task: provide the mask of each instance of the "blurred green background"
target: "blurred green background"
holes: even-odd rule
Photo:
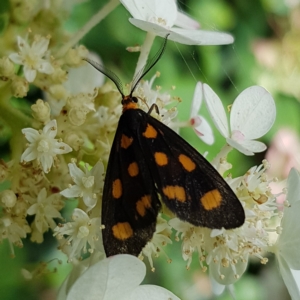
[[[149,79],[157,70],[162,73],[155,83],[163,87],[162,92],[171,90],[171,86],[175,84],[176,88],[170,95],[181,97],[182,101],[178,106],[178,120],[189,120],[190,105],[197,80],[208,83],[224,102],[224,106],[231,104],[237,95],[247,87],[258,84],[263,85],[273,94],[277,109],[277,119],[271,131],[260,140],[270,146],[279,131],[283,128],[288,128],[294,132],[294,142],[299,145],[300,115],[299,71],[300,49],[300,8],[298,0],[254,0],[250,1],[230,0],[188,0],[177,3],[180,9],[199,21],[204,29],[230,32],[235,38],[235,44],[226,46],[186,46],[169,41],[164,56],[145,79]],[[24,240],[24,249],[16,249],[16,258],[10,258],[8,245],[5,240],[0,247],[0,300],[31,299],[55,300],[55,293],[70,268],[66,263],[66,259],[57,251],[55,239],[49,233],[42,245],[35,245]],[[125,83],[130,82],[139,53],[129,53],[124,48],[143,43],[146,33],[128,23],[130,15],[121,5],[93,29],[81,41],[89,49],[99,54],[106,66],[116,72]],[[163,255],[154,261],[156,271],[148,273],[144,282],[164,286],[183,299],[191,300],[214,299],[231,299],[229,292],[219,297],[213,296],[206,274],[201,272],[196,255],[188,272],[185,267],[185,262],[181,259],[180,243],[175,243],[171,246],[166,247],[166,252],[173,262],[169,265]],[[247,272],[235,285],[237,299],[250,300],[261,300],[268,299],[279,300],[290,299],[281,279],[274,258],[269,256],[269,263],[265,266],[261,265],[258,260],[251,261]],[[104,5],[107,1],[91,0],[74,7],[71,17],[65,25],[67,30],[74,33],[84,25],[94,13]],[[213,146],[207,146],[198,139],[190,128],[183,128],[180,134],[202,153],[208,150],[208,159],[212,159],[219,151],[224,144],[224,138],[214,129],[217,140]],[[266,153],[261,153],[251,157],[246,157],[234,150],[229,159],[233,165],[232,176],[239,176],[245,173],[251,166],[260,164]],[[50,273],[26,282],[21,275],[20,269],[24,267],[32,271],[40,261],[48,261],[54,258],[61,258],[65,262],[60,266],[56,260],[48,265]],[[7,157],[9,148],[2,130],[1,157]],[[281,170],[271,170],[270,177],[276,176],[282,179],[287,175]],[[160,46],[162,39],[156,38],[152,54]],[[37,99],[39,91],[35,91],[30,94],[33,102]],[[204,106],[200,112],[209,119]],[[290,159],[293,153],[282,153]],[[282,140],[284,150],[289,151]],[[58,267],[58,272],[52,273],[53,269]]]

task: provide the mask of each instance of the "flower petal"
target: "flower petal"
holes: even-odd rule
[[[27,162],[31,161],[37,158],[38,154],[37,149],[36,151],[35,147],[28,147],[23,153],[20,160],[22,163],[23,161]]]
[[[246,140],[238,142],[235,141],[230,138],[225,139],[227,140],[228,144],[240,151],[242,153],[246,155],[254,155],[254,153],[259,153],[265,151],[267,148],[267,146],[263,143],[259,141],[251,140]]]
[[[143,262],[142,262],[136,257],[129,255],[117,255],[101,261],[92,266],[79,278],[77,280],[72,287],[68,295],[67,300],[80,300],[84,299],[95,300],[103,299],[107,300],[124,299],[128,298],[132,291],[140,284],[144,277],[146,272],[146,268]]]
[[[24,69],[24,75],[27,81],[29,82],[33,82],[36,77],[37,71],[27,66],[29,65],[24,65],[23,71]]]
[[[300,204],[300,176],[298,172],[294,169],[292,169],[288,177],[287,186],[288,193],[287,194],[287,199],[291,206],[284,208],[284,213],[281,224],[282,230],[277,242],[279,256],[283,257],[286,263],[293,269],[300,270],[300,258],[299,254],[300,244],[300,224],[299,220]]]
[[[200,24],[198,22],[187,15],[183,13],[178,11],[177,14],[177,18],[175,22],[175,25],[181,28],[188,29],[194,29],[192,30],[198,29],[200,28]]]
[[[72,185],[71,187],[64,190],[60,192],[60,194],[67,198],[71,198],[80,196],[81,194],[81,188],[76,185]]]
[[[197,82],[194,93],[191,107],[190,116],[191,118],[197,115],[202,103],[203,97],[203,85],[201,81]]]
[[[233,103],[231,111],[230,120],[231,131],[235,130],[239,130],[244,134],[246,139],[256,139],[262,136],[269,131],[273,124],[275,120],[276,114],[276,109],[274,100],[270,94],[263,88],[259,86],[253,86],[246,89],[241,93],[238,96]]]
[[[229,129],[228,125],[227,118],[223,105],[220,99],[217,95],[207,84],[203,84],[203,90],[204,100],[211,117],[215,125],[219,131],[225,138],[230,136],[229,135]]]
[[[180,43],[190,45],[222,45],[231,44],[234,42],[234,38],[229,34],[222,32],[211,31],[205,30],[190,30],[178,28],[172,28],[171,31],[171,35],[169,39],[172,39],[172,34],[173,36],[173,40],[174,40]]]
[[[292,300],[296,300],[300,299],[300,294],[299,289],[296,282],[294,277],[288,264],[282,256],[279,256],[278,259],[278,263],[281,275],[286,286],[288,290]]]
[[[9,59],[13,61],[15,63],[19,65],[22,65],[23,63],[23,58],[17,53],[13,53],[9,55]]]
[[[68,73],[68,79],[63,85],[68,91],[74,95],[81,93],[92,93],[94,89],[99,87],[103,85],[105,77],[103,74],[87,63],[77,68],[71,68]],[[93,56],[91,58],[89,54],[89,58],[98,63],[102,64],[99,57]]]
[[[143,21],[152,22],[159,19],[164,22],[164,26],[171,27],[173,26],[177,18],[177,8],[176,4],[174,0],[163,0],[165,1],[157,0],[121,0],[121,2],[125,7],[131,14],[133,18],[138,19]]]
[[[54,71],[54,69],[52,65],[48,61],[42,60],[38,63],[38,65],[37,70],[42,73],[48,74],[52,74]]]
[[[31,143],[35,142],[40,136],[40,135],[38,131],[32,128],[24,128],[23,130],[22,128],[22,133],[24,134],[26,139]]]
[[[163,300],[170,300],[168,299],[176,300],[180,300],[180,298],[179,298],[172,293],[166,289],[158,286],[152,285],[141,285],[136,288],[131,295],[129,299],[132,300],[158,300],[156,299]]]
[[[196,133],[202,141],[209,145],[212,145],[214,142],[214,136],[213,131],[210,125],[207,120],[203,117],[201,115],[201,121],[202,121],[200,125],[196,127],[194,127],[194,129]]]
[[[55,119],[54,119],[50,121],[44,126],[43,131],[43,133],[47,135],[47,136],[51,138],[55,138],[57,133],[57,124]]]
[[[86,176],[85,175],[85,174],[81,169],[77,167],[75,163],[70,163],[68,164],[70,175],[71,176],[73,181],[74,181],[76,185],[81,185],[82,183],[82,177]]]

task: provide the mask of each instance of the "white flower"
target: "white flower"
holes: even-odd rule
[[[22,132],[30,143],[28,147],[24,152],[21,157],[21,162],[28,162],[37,159],[38,163],[41,164],[44,172],[47,173],[49,172],[53,164],[55,158],[57,154],[62,154],[67,153],[72,151],[72,148],[68,145],[56,139],[54,139],[57,133],[57,127],[56,120],[50,120],[44,127],[42,131],[38,131],[32,128],[28,128],[22,129]]]
[[[203,85],[201,82],[197,82],[193,97],[190,114],[190,122],[195,132],[200,139],[204,142],[209,145],[212,145],[214,142],[214,137],[213,132],[211,127],[207,121],[203,116],[198,115],[202,102],[203,98]]]
[[[35,227],[40,233],[44,233],[46,231],[50,228],[54,229],[57,226],[53,219],[58,218],[63,219],[59,211],[63,207],[62,203],[59,198],[60,198],[60,194],[53,194],[47,197],[47,192],[44,187],[39,193],[37,197],[36,202],[28,208],[27,213],[29,215],[35,215],[34,224],[35,222]]]
[[[219,132],[225,137],[228,144],[242,153],[246,155],[252,155],[257,152],[263,152],[267,147],[261,142],[255,140],[267,133],[274,123],[276,115],[276,109],[274,100],[270,94],[263,88],[259,86],[253,86],[246,89],[236,98],[232,106],[230,116],[230,130],[229,128],[226,113],[220,99],[210,87],[206,84],[203,85],[204,99],[210,114]]]
[[[147,257],[151,267],[151,270],[154,271],[152,256],[158,257],[160,252],[165,254],[162,247],[168,244],[172,244],[170,237],[172,233],[171,226],[159,215],[157,219],[156,231],[155,232],[151,240],[146,245],[143,249],[139,257],[139,258],[143,259],[144,254]],[[169,258],[168,261],[170,261]]]
[[[300,224],[299,220],[300,206],[300,176],[297,170],[291,169],[288,177],[287,186],[287,200],[290,206],[285,206],[281,226],[281,233],[273,249],[277,257],[280,271],[286,286],[291,296],[292,300],[300,299],[300,292],[294,277],[291,269],[296,270],[300,270],[300,257],[299,253],[300,245]]]
[[[265,251],[267,251],[270,243],[270,237],[269,232],[275,232],[274,225],[269,220],[278,217],[278,213],[275,196],[270,193],[269,183],[264,174],[266,170],[265,164],[260,166],[251,168],[244,176],[231,180],[227,180],[229,184],[234,191],[245,209],[246,219],[242,227],[230,230],[221,229],[220,230],[197,227],[176,218],[169,221],[169,223],[177,232],[176,236],[182,238],[182,257],[187,263],[187,268],[190,265],[194,252],[198,252],[199,262],[202,270],[205,272],[208,268],[204,265],[204,261],[209,267],[209,272],[211,277],[218,283],[222,285],[229,285],[234,283],[240,278],[247,268],[248,260],[250,256],[260,259],[262,264],[267,263],[267,259],[262,256]]]
[[[216,45],[233,43],[233,37],[229,34],[204,30],[190,29],[195,28],[199,26],[195,26],[195,22],[191,22],[191,19],[182,14],[178,15],[179,14],[177,10],[176,1],[172,0],[121,0],[121,2],[133,17],[128,20],[135,26],[143,30],[165,38],[166,34],[170,34],[168,39],[184,44],[193,45]],[[180,28],[173,25],[182,26]]]
[[[88,250],[91,254],[96,250],[101,251],[102,249],[101,227],[101,223],[100,218],[94,218],[90,219],[88,215],[83,211],[81,209],[75,208],[72,217],[73,222],[69,222],[64,224],[59,224],[54,230],[54,236],[57,236],[58,239],[63,239],[64,236],[67,236],[67,245],[71,245],[71,250],[68,251],[69,260],[71,261],[74,257],[79,257],[82,253],[86,253]]]
[[[103,186],[103,182],[104,168],[102,162],[98,161],[95,165],[91,170],[89,164],[84,164],[84,171],[77,167],[75,163],[68,163],[70,175],[76,185],[72,185],[68,188],[60,192],[60,194],[68,198],[81,197],[88,208],[88,210],[92,209],[96,205],[97,201],[97,195],[101,190]]]
[[[169,93],[161,93],[159,87],[153,89],[154,80],[161,75],[158,71],[150,80],[142,80],[138,85],[134,92],[134,94],[137,98],[144,99],[144,101],[139,101],[139,108],[147,112],[148,112],[150,107],[154,104],[156,104],[159,110],[159,115],[155,115],[155,117],[165,124],[168,125],[172,119],[176,117],[177,113],[177,109],[171,108],[167,109],[166,107],[171,101],[171,97]],[[155,110],[153,110],[153,114],[156,114]]]
[[[136,257],[125,254],[123,255],[116,255],[100,261],[89,268],[79,277],[70,289],[67,296],[67,300],[79,300],[83,299],[96,300],[106,299],[104,300],[159,300],[179,300],[179,298],[167,290],[161,287],[153,285],[140,285],[146,273],[146,268],[143,262],[142,262]],[[64,299],[62,296],[58,299]]]
[[[37,72],[49,74],[53,73],[54,69],[49,61],[47,61],[44,57],[48,48],[49,42],[49,38],[45,38],[40,36],[35,36],[35,39],[31,46],[23,39],[18,35],[17,42],[18,40],[18,45],[20,52],[18,53],[13,53],[8,56],[15,63],[24,66],[24,75],[28,82],[32,82],[35,80]]]

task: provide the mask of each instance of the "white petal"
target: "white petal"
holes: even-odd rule
[[[103,74],[87,63],[77,68],[70,68],[68,75],[68,79],[63,85],[68,91],[74,95],[80,93],[92,93],[94,89],[99,87],[103,85],[105,77]],[[98,63],[102,64],[98,57],[93,56],[93,58],[89,57],[89,58]]]
[[[55,137],[57,133],[57,124],[55,119],[54,119],[50,121],[44,126],[43,131],[43,133],[47,135],[47,136],[51,138],[55,138]]]
[[[49,172],[52,166],[53,162],[53,157],[47,154],[48,155],[42,154],[40,158],[40,162],[42,166],[44,172],[47,173]]]
[[[300,202],[300,196],[299,198],[300,192],[300,175],[298,171],[294,168],[293,167],[290,171],[288,178],[287,185],[288,190],[287,193],[287,199],[292,206],[295,203]]]
[[[277,257],[278,259],[278,263],[281,275],[288,290],[292,300],[299,300],[300,298],[300,294],[299,289],[292,274],[291,270],[287,263],[283,257]]]
[[[36,203],[32,205],[27,209],[27,214],[30,215],[35,215],[37,212],[38,204]]]
[[[238,142],[230,138],[227,138],[226,140],[229,145],[245,155],[250,156],[254,155],[254,153],[246,148],[242,144],[241,142]],[[254,141],[249,141],[252,142]]]
[[[239,142],[238,141],[239,146],[238,148],[234,147],[234,143],[233,143],[229,141],[233,141],[232,139],[228,138],[227,141],[230,145],[237,149],[241,152],[245,154],[246,155],[252,155],[255,153],[259,153],[265,151],[267,148],[265,144],[259,141],[251,140],[246,140]],[[240,149],[244,149],[244,152],[241,151],[240,150]],[[246,154],[247,153],[249,154]]]
[[[23,48],[28,49],[29,47],[29,46],[25,40],[19,36],[18,35],[17,40],[18,46],[20,50],[25,49]]]
[[[102,260],[91,267],[74,283],[68,295],[67,300],[80,300],[84,299],[95,300],[103,299],[107,300],[126,299],[136,287],[140,284],[144,277],[146,272],[146,268],[143,262],[142,262],[136,257],[128,255],[118,255]]]
[[[215,282],[214,276],[213,278],[210,271],[209,275],[212,287],[212,290],[215,295],[220,295],[224,292],[225,288],[225,285],[221,284],[216,281]]]
[[[93,198],[93,196],[92,196],[93,194],[84,194],[83,196],[83,200],[85,204],[89,209],[88,210],[92,209],[95,206],[97,202],[97,198]]]
[[[270,94],[263,88],[259,86],[253,86],[246,89],[241,93],[238,96],[235,100],[232,106],[230,118],[230,122],[231,130],[238,130],[242,132],[247,139],[256,139],[262,136],[269,131],[273,124],[275,120],[276,114],[276,109],[274,100]]]
[[[182,28],[187,29],[198,29],[200,28],[200,24],[198,22],[187,15],[183,13],[178,11],[177,14],[177,18],[175,22],[175,25]]]
[[[227,117],[222,103],[220,99],[217,95],[207,84],[203,84],[203,90],[204,100],[211,117],[215,125],[221,134],[225,137],[229,137],[229,131]]]
[[[180,298],[179,298],[172,293],[166,289],[158,286],[152,285],[141,285],[136,288],[133,292],[130,297],[130,300],[170,300],[168,299],[175,300],[180,300]]]
[[[192,102],[190,116],[191,118],[197,115],[202,103],[203,97],[203,85],[201,81],[197,82],[194,93]]]
[[[10,60],[11,60],[15,63],[21,65],[23,64],[23,60],[21,56],[17,53],[13,53],[9,55]]]
[[[69,163],[68,165],[70,174],[72,178],[72,179],[76,184],[77,185],[81,185],[82,183],[82,177],[86,176],[85,175],[85,173],[73,163]]]
[[[47,51],[49,43],[49,40],[50,39],[41,37],[39,40],[33,42],[31,48],[32,51],[35,55],[40,57],[43,56],[46,51]]]
[[[54,153],[57,154],[63,154],[71,152],[73,150],[70,146],[63,142],[55,142],[55,146]]]
[[[37,71],[33,69],[29,68],[25,63],[24,68],[24,75],[27,81],[29,82],[33,82],[36,77]]]
[[[23,161],[27,162],[31,161],[37,158],[38,154],[37,150],[33,147],[28,147],[23,153],[20,160],[22,163]]]
[[[24,134],[26,139],[31,143],[35,142],[40,136],[40,135],[38,131],[32,128],[24,128],[23,130],[22,128],[22,133]]]
[[[174,37],[173,41],[174,40],[180,43],[190,45],[222,45],[231,44],[234,42],[234,38],[229,34],[221,32],[212,31],[204,30],[190,30],[178,28],[172,28],[171,31],[171,35],[169,39],[172,39],[172,34]]]
[[[176,4],[174,0],[163,0],[165,1],[157,0],[121,0],[121,2],[125,7],[131,14],[133,18],[145,21],[152,22],[156,19],[162,19],[167,23],[164,25],[169,27],[173,26],[176,20],[177,16],[177,9]]]
[[[194,127],[194,129],[196,133],[198,132],[202,134],[203,135],[198,134],[199,138],[204,142],[209,145],[212,145],[214,142],[214,136],[213,131],[210,125],[207,120],[203,117],[201,115],[201,119],[202,121],[200,125],[196,127]]]
[[[171,31],[164,27],[154,23],[136,19],[132,18],[129,19],[129,20],[131,24],[145,31],[152,33],[156,35],[164,38],[169,32],[170,34],[168,38],[170,40],[174,40]]]
[[[87,221],[89,221],[89,216],[82,210],[78,208],[75,208],[73,212],[72,217],[75,219],[81,219]]]
[[[37,69],[40,73],[51,74],[54,72],[54,68],[53,67],[48,61],[43,60],[39,62],[38,65]]]
[[[64,190],[60,192],[60,194],[67,198],[71,198],[80,196],[82,191],[81,188],[76,185],[73,185],[73,186]]]
[[[280,254],[278,255],[283,257],[288,264],[290,268],[300,270],[300,257],[299,253],[300,245],[300,221],[299,217],[300,209],[300,177],[298,172],[294,168],[290,172],[287,183],[287,187],[288,191],[287,195],[287,199],[290,203],[290,207],[284,207],[284,213],[281,224],[282,230],[277,242],[278,250]]]

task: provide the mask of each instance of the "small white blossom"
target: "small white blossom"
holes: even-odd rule
[[[236,98],[231,108],[230,119],[230,130],[229,128],[226,113],[222,103],[220,99],[212,89],[207,84],[203,84],[204,97],[207,107],[215,125],[221,134],[226,138],[226,142],[232,147],[246,155],[252,155],[257,152],[261,152],[266,149],[266,145],[261,142],[254,140],[261,137],[267,133],[274,123],[276,115],[276,109],[274,100],[270,94],[263,88],[259,86],[253,86],[246,89]]]
[[[172,0],[121,0],[121,2],[133,17],[128,20],[135,26],[143,30],[165,38],[166,34],[170,34],[168,39],[184,44],[193,45],[217,45],[233,43],[233,37],[229,34],[204,30],[196,30],[200,26],[195,26],[196,22],[195,21],[191,22],[191,19],[184,15],[179,13],[177,9],[176,1]]]
[[[157,219],[156,231],[155,232],[151,240],[146,245],[143,249],[140,255],[140,258],[143,259],[143,256],[146,256],[150,264],[152,270],[154,270],[152,256],[158,257],[160,252],[166,254],[163,250],[163,246],[165,246],[168,244],[172,244],[170,237],[172,233],[171,226],[159,215]]]
[[[75,163],[68,163],[70,175],[75,184],[66,189],[60,192],[62,195],[68,198],[81,197],[88,208],[88,210],[92,209],[96,205],[97,201],[97,194],[99,194],[102,189],[104,181],[103,177],[104,173],[104,168],[103,164],[99,160],[91,170],[89,164],[84,164],[84,171],[77,167]]]
[[[124,254],[122,255],[116,255],[100,261],[90,267],[78,278],[70,289],[67,295],[67,300],[91,299],[120,300],[118,299],[127,300],[170,300],[168,299],[179,300],[179,298],[167,290],[161,287],[153,285],[140,285],[146,273],[146,265],[134,256]]]
[[[168,125],[172,119],[176,117],[177,113],[177,109],[171,108],[167,109],[166,107],[171,101],[171,95],[168,93],[161,93],[159,87],[153,89],[154,80],[161,74],[157,73],[150,79],[152,80],[141,81],[138,85],[134,92],[134,96],[144,100],[145,101],[139,101],[139,108],[147,112],[148,112],[150,107],[154,104],[156,104],[159,110],[159,115],[155,115],[155,117],[165,124]],[[155,110],[152,112],[155,113]]]
[[[43,233],[49,229],[49,228],[53,229],[57,226],[53,218],[58,218],[63,219],[59,211],[61,210],[63,206],[60,200],[60,194],[53,194],[47,197],[47,191],[44,187],[37,196],[35,203],[30,206],[27,211],[27,215],[35,215],[34,224],[39,233]]]
[[[57,236],[58,239],[63,239],[64,236],[66,236],[67,244],[71,246],[71,250],[69,250],[69,260],[71,261],[73,258],[78,257],[83,253],[89,252],[92,253],[96,250],[101,251],[102,247],[101,244],[102,243],[101,236],[101,223],[100,218],[94,218],[90,219],[88,215],[83,211],[81,209],[75,208],[72,217],[73,222],[69,222],[65,224],[61,224],[54,229],[54,236]]]
[[[57,132],[57,127],[56,120],[52,120],[44,126],[43,131],[38,131],[32,128],[28,128],[22,129],[22,132],[30,143],[28,147],[24,152],[21,157],[21,162],[28,162],[37,159],[38,163],[41,164],[44,172],[47,173],[49,172],[53,164],[55,158],[57,154],[64,154],[72,151],[72,148],[68,145],[62,142],[55,139]]]
[[[39,36],[35,36],[35,39],[31,46],[23,39],[19,35],[17,40],[20,53],[13,53],[8,56],[15,63],[24,66],[24,75],[28,82],[32,82],[36,79],[37,71],[41,73],[50,74],[54,71],[54,69],[49,61],[47,61],[44,57],[48,48],[49,42],[49,38]]]
[[[188,268],[192,260],[193,253],[198,252],[199,262],[202,269],[205,272],[207,268],[204,264],[205,261],[209,268],[210,276],[217,282],[222,285],[230,285],[240,278],[247,268],[249,257],[252,256],[259,258],[262,264],[266,263],[267,259],[262,256],[265,250],[267,251],[271,240],[269,233],[275,229],[269,221],[271,218],[279,216],[276,203],[276,197],[270,193],[269,184],[271,182],[266,180],[264,173],[266,169],[263,164],[261,166],[251,168],[244,176],[235,179],[228,182],[236,193],[245,210],[246,218],[244,225],[239,228],[228,230],[222,229],[220,230],[197,227],[176,218],[169,221],[169,223],[177,232],[177,238],[182,238],[182,253],[183,259],[187,261]]]

